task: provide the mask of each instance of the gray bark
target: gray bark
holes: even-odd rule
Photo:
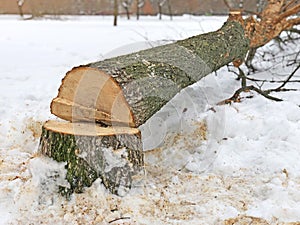
[[[135,122],[135,128],[146,122],[150,117],[158,111],[182,89],[198,81],[206,75],[235,60],[244,58],[249,48],[249,39],[245,37],[243,27],[237,22],[230,21],[225,23],[223,27],[217,31],[196,36],[170,44],[153,48],[135,53],[88,64],[85,66],[96,68],[103,71],[115,79],[123,91],[125,98],[129,104],[133,113]]]

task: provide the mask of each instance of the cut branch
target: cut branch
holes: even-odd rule
[[[279,87],[272,89],[263,90],[252,85],[250,85],[246,86],[246,82],[247,78],[249,80],[256,81],[255,79],[251,79],[246,77],[243,71],[239,68],[238,67],[239,71],[238,78],[242,80],[241,85],[242,87],[235,91],[235,92],[232,97],[229,98],[218,103],[218,105],[228,104],[232,102],[239,102],[240,100],[240,95],[243,91],[244,92],[254,91],[268,99],[275,101],[282,101],[282,99],[277,98],[269,95],[271,94],[269,93],[276,92],[296,91],[298,90],[296,89],[287,89],[283,87],[288,83],[289,83],[292,78],[300,68],[300,64],[299,64],[288,77]]]
[[[291,79],[296,73],[300,68],[300,63],[290,75],[278,88],[270,90],[271,91],[276,91],[280,90],[289,82],[290,82]]]
[[[249,92],[250,90],[254,91],[268,99],[275,101],[283,101],[283,100],[269,95],[269,91],[264,91],[252,85],[248,86],[242,87],[235,91],[235,92],[232,97],[229,98],[218,103],[217,105],[220,105],[229,104],[233,102],[240,102],[240,94],[243,92]]]

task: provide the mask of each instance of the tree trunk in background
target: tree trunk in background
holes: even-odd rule
[[[145,0],[136,0],[136,8],[137,6],[136,10],[137,20],[139,20],[140,14],[141,7],[142,9],[145,3]]]
[[[158,6],[159,20],[163,19],[162,18],[162,6],[159,1]]]
[[[171,5],[170,0],[167,0],[168,10],[169,12],[170,20],[173,20],[173,16],[172,9]]]
[[[136,17],[138,21],[139,19],[140,13],[139,0],[136,0]]]
[[[126,12],[127,18],[129,21],[130,19],[130,11],[129,10],[132,3],[132,0],[124,0],[123,2],[122,0],[122,5]]]
[[[17,2],[19,13],[22,18],[24,17],[23,8],[22,8],[25,1],[26,0],[17,0]]]
[[[224,24],[222,28],[217,31],[196,36],[170,44],[150,49],[127,55],[117,57],[75,68],[68,73],[62,82],[58,96],[52,101],[51,110],[53,114],[63,119],[71,121],[94,121],[103,123],[107,125],[118,125],[134,127],[138,127],[143,124],[154,114],[158,111],[179,92],[184,88],[198,81],[206,75],[235,60],[243,59],[249,49],[249,40],[245,37],[243,28],[238,22],[230,21]]]
[[[114,0],[114,21],[113,25],[116,26],[117,26],[117,22],[118,12],[118,0]]]
[[[81,193],[85,187],[89,187],[97,178],[101,178],[104,186],[114,194],[123,195],[130,189],[133,175],[141,171],[144,165],[140,130],[131,128],[105,128],[84,123],[73,123],[49,121],[44,124],[40,141],[39,152],[59,162],[66,162],[67,176],[66,178],[71,187],[60,187],[61,193],[67,196],[74,192]]]
[[[130,15],[129,8],[127,6],[125,9],[126,11],[127,19],[130,20]]]

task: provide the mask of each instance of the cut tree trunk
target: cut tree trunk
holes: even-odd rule
[[[237,22],[229,21],[218,31],[197,36],[170,44],[153,48],[135,53],[105,60],[74,68],[68,72],[62,81],[58,95],[51,103],[51,112],[60,118],[73,122],[69,123],[48,122],[44,125],[40,145],[40,152],[60,162],[67,162],[67,179],[70,184],[70,188],[62,188],[65,193],[82,192],[83,188],[91,185],[94,180],[100,177],[107,188],[113,193],[121,195],[131,186],[132,175],[143,168],[143,156],[141,140],[139,130],[135,128],[143,124],[179,92],[184,88],[196,82],[213,71],[235,60],[244,59],[249,47],[249,40],[245,37],[243,27]],[[99,125],[111,126],[104,128]],[[95,132],[90,132],[91,127]]]
[[[144,163],[140,131],[134,128],[114,127],[102,127],[96,126],[90,123],[75,123],[52,121],[48,121],[43,125],[39,148],[39,152],[50,157],[59,162],[66,162],[67,176],[66,178],[71,186],[67,187],[60,187],[62,194],[69,196],[72,192],[81,193],[85,187],[89,187],[98,178],[100,177],[105,187],[113,193],[123,196],[131,186],[132,180],[132,176],[142,170]]]
[[[206,75],[235,60],[244,59],[249,47],[249,39],[245,37],[244,30],[239,22],[232,21],[228,21],[217,31],[196,36],[170,44],[153,48],[135,53],[109,59],[74,68],[66,75],[62,82],[58,95],[51,103],[51,112],[60,118],[71,121],[88,121],[104,123],[109,126],[115,125],[120,126],[138,127],[143,124],[154,114],[158,111],[179,92],[184,88],[198,81]]]
[[[229,21],[218,31],[192,37],[188,39],[127,55],[117,57],[74,68],[66,74],[60,87],[58,95],[51,103],[51,112],[60,118],[73,122],[70,123],[47,122],[44,126],[39,148],[42,153],[60,162],[67,162],[67,179],[70,184],[70,188],[61,188],[65,193],[82,192],[83,188],[91,185],[94,180],[100,177],[107,188],[113,193],[121,195],[131,186],[132,175],[143,168],[143,154],[140,133],[136,128],[144,123],[178,93],[184,88],[196,82],[205,76],[230,62],[244,58],[249,48],[249,40],[245,37],[243,27],[237,22]],[[105,128],[99,125],[111,126]],[[91,127],[95,132],[90,132]]]
[[[238,67],[243,61],[249,49],[262,46],[285,30],[300,23],[300,18],[287,19],[292,15],[300,11],[300,5],[293,1],[296,5],[287,10],[284,6],[284,0],[279,1],[269,1],[265,9],[260,14],[258,19],[251,17],[243,19],[241,10],[231,11],[227,22],[217,31],[196,36],[170,44],[149,49],[134,53],[105,60],[74,68],[67,73],[61,84],[58,95],[51,103],[51,112],[59,117],[74,123],[47,122],[44,126],[39,148],[42,153],[58,161],[67,162],[67,179],[71,186],[65,192],[73,191],[81,192],[84,186],[90,186],[95,179],[100,177],[107,188],[113,193],[121,195],[131,186],[131,176],[143,167],[143,154],[140,133],[136,128],[143,124],[158,111],[179,92],[186,87],[198,81],[210,73],[231,62]],[[99,125],[111,126],[106,128],[100,127]],[[94,131],[89,131],[92,126]]]

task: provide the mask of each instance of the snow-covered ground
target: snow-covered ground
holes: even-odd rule
[[[253,98],[244,98],[241,103],[221,106],[215,104],[231,96],[240,84],[225,68],[208,76],[178,95],[160,112],[142,128],[145,149],[156,148],[145,153],[146,173],[135,180],[133,189],[125,197],[119,197],[109,194],[98,180],[82,194],[75,194],[69,202],[56,193],[57,186],[64,183],[64,164],[60,164],[37,154],[37,150],[41,126],[44,121],[55,118],[50,112],[49,107],[51,101],[56,95],[62,78],[72,67],[151,46],[162,40],[167,42],[214,30],[220,27],[226,19],[225,17],[196,17],[190,16],[176,17],[171,22],[167,17],[161,22],[155,17],[142,17],[140,21],[120,19],[118,27],[112,27],[112,17],[65,17],[60,20],[32,20],[22,21],[16,16],[0,16],[0,119],[0,224],[175,224],[231,224],[228,218],[239,218],[242,224],[249,224],[256,220],[260,224],[291,224],[300,220],[300,104],[299,91],[275,94],[284,97],[284,102],[273,102],[253,93]],[[293,83],[294,87],[300,89],[300,83]],[[278,65],[277,73],[285,72]],[[267,72],[258,76],[271,76]],[[160,120],[160,129],[155,127]],[[165,119],[166,111],[170,115]]]

